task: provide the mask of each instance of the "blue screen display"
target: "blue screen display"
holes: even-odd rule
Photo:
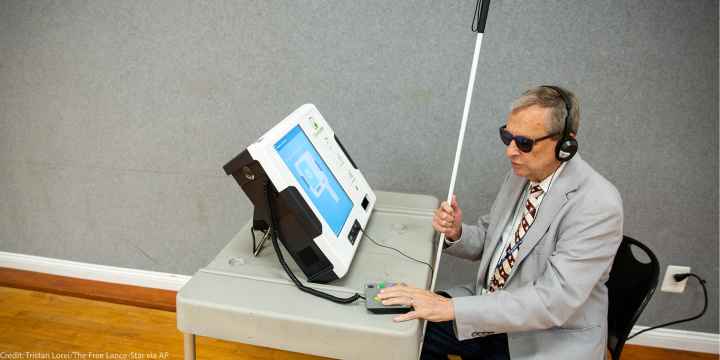
[[[299,125],[290,131],[273,146],[298,182],[334,232],[338,236],[353,206],[352,202],[335,177],[309,140]]]

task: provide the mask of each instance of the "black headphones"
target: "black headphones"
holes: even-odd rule
[[[568,161],[578,152],[578,143],[576,139],[570,136],[570,130],[569,125],[571,114],[571,103],[570,98],[563,89],[556,86],[547,85],[543,85],[543,87],[555,90],[561,97],[565,105],[566,111],[566,115],[561,139],[557,142],[555,150],[556,159],[562,162]]]

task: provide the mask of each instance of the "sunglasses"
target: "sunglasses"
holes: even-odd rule
[[[509,146],[513,140],[515,141],[517,148],[523,152],[528,153],[532,151],[534,144],[541,141],[552,137],[558,135],[557,133],[549,134],[545,136],[535,139],[528,138],[524,136],[516,136],[512,134],[506,130],[506,125],[502,125],[499,130],[501,141],[507,146]]]

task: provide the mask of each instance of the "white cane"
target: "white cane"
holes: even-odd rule
[[[481,47],[489,6],[490,0],[478,0],[473,21],[472,30],[477,33],[475,46],[470,73],[461,123],[454,161],[447,198],[447,202],[451,203],[455,185],[462,149],[473,91],[479,54]],[[430,291],[434,291],[444,242],[445,242],[445,234],[441,233],[436,252],[436,259],[434,264]],[[427,321],[423,322],[423,329],[422,334],[423,340],[420,345],[420,350],[422,350]]]

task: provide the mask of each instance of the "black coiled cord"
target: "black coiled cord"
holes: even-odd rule
[[[315,289],[302,284],[294,274],[287,264],[282,253],[278,243],[278,238],[281,236],[272,199],[272,194],[270,190],[269,180],[264,183],[264,190],[268,206],[271,225],[271,240],[279,261],[285,271],[299,290],[337,303],[346,304],[352,303],[363,296],[357,293],[349,297],[345,298],[338,297]]]

